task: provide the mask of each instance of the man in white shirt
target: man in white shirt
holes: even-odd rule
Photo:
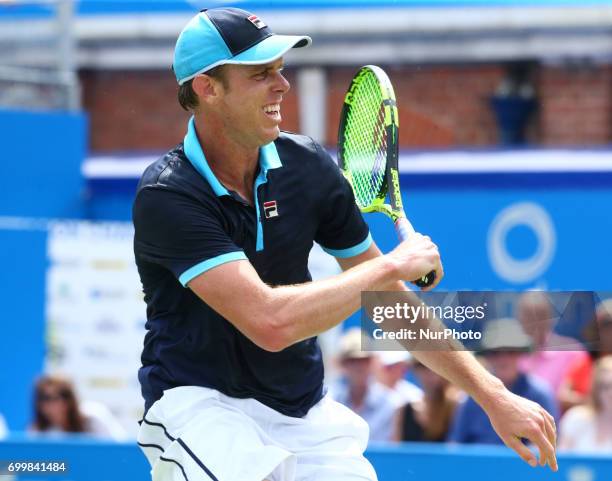
[[[352,328],[345,333],[340,342],[339,362],[343,376],[330,390],[333,398],[359,415],[365,420],[370,429],[369,441],[380,442],[392,441],[393,421],[397,408],[394,391],[376,380],[373,370],[375,358],[375,353],[371,351],[365,351],[361,349],[361,332],[359,328]]]
[[[392,394],[393,400],[397,408],[404,406],[405,404],[414,402],[423,398],[423,391],[417,386],[406,379],[406,375],[410,368],[412,357],[410,353],[406,351],[383,351],[379,353],[379,365],[377,371],[377,377],[378,381],[392,390]]]

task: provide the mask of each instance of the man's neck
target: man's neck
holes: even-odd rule
[[[195,124],[197,137],[208,164],[219,181],[229,190],[235,191],[251,204],[253,203],[253,188],[255,176],[258,169],[259,147],[244,145],[234,140],[228,135],[224,135],[221,130],[203,121],[201,117],[195,117]]]

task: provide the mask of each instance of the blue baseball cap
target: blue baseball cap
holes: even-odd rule
[[[275,35],[265,23],[254,14],[238,8],[217,8],[204,10],[190,20],[179,35],[174,52],[173,68],[179,85],[217,66],[225,64],[235,64],[256,65],[272,62],[279,58],[292,48],[304,47],[310,45],[312,41],[308,36]]]

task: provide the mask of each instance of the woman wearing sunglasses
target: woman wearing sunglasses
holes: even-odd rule
[[[89,434],[97,437],[118,440],[123,440],[126,436],[123,428],[104,405],[97,403],[89,402],[79,403],[74,387],[70,381],[60,376],[45,375],[39,378],[35,384],[34,391],[34,418],[30,428],[30,432],[48,435],[60,435],[64,433],[78,433]]]

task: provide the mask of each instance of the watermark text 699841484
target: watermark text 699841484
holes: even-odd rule
[[[68,462],[61,460],[0,460],[0,476],[11,476],[26,475],[31,476],[39,474],[46,476],[54,474],[60,474],[64,475],[68,473],[69,469]]]

